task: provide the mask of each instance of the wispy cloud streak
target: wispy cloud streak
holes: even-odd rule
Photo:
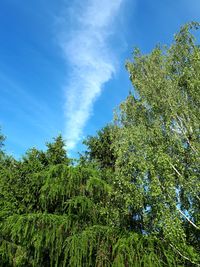
[[[124,0],[82,0],[79,6],[75,4],[70,10],[70,17],[72,24],[69,29],[63,32],[60,43],[63,50],[67,65],[70,67],[71,73],[69,80],[65,87],[66,97],[66,104],[65,108],[66,122],[65,136],[67,140],[67,145],[68,149],[73,149],[81,138],[83,131],[85,125],[92,112],[92,109],[94,102],[101,92],[104,84],[111,79],[116,70],[116,65],[117,59],[110,49],[109,40],[110,35],[114,32],[115,22],[119,13],[121,5]]]

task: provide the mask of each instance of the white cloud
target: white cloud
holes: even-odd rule
[[[82,0],[81,3],[70,8],[70,12],[67,12],[66,27],[70,20],[71,22],[70,29],[66,28],[62,33],[60,40],[60,44],[63,50],[66,62],[70,68],[71,74],[69,80],[65,86],[66,98],[66,104],[65,108],[66,122],[65,137],[67,140],[67,145],[68,149],[73,149],[81,138],[84,126],[91,114],[94,102],[101,92],[104,84],[111,79],[116,70],[116,64],[117,60],[109,47],[109,35],[114,32],[115,21],[120,10],[121,5],[124,0]]]

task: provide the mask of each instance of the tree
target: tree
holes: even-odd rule
[[[10,158],[0,166],[0,266],[13,267],[49,267],[53,266],[92,267],[163,267],[186,266],[191,267],[200,265],[199,229],[200,225],[199,164],[199,128],[200,48],[195,43],[191,30],[197,27],[196,23],[185,25],[175,37],[175,41],[170,48],[157,47],[148,55],[142,55],[138,49],[134,50],[134,59],[126,64],[133,85],[138,94],[137,98],[131,93],[120,106],[115,122],[99,131],[95,137],[89,137],[85,142],[89,150],[74,164],[67,156],[63,139],[59,136],[51,143],[47,143],[47,152],[31,148],[20,161]]]
[[[69,159],[68,159],[65,147],[65,143],[61,135],[60,135],[56,138],[55,138],[53,143],[47,143],[47,149],[48,147],[46,154],[47,159],[49,164],[59,164],[63,163],[65,164],[69,164]]]
[[[199,145],[200,105],[200,47],[196,45],[191,30],[200,27],[197,23],[185,24],[175,38],[175,42],[168,48],[157,47],[148,55],[142,55],[139,50],[135,49],[132,61],[127,62],[126,66],[132,83],[139,96],[137,99],[131,94],[121,105],[116,123],[119,125],[114,143],[117,157],[116,167],[120,192],[119,197],[124,204],[124,214],[128,209],[133,219],[131,227],[139,227],[140,231],[146,234],[153,234],[173,249],[182,260],[182,264],[186,266],[200,262],[199,254],[200,250],[199,242],[200,230],[200,199],[199,190],[200,186],[199,171],[199,157],[200,149]]]
[[[90,159],[88,160],[93,161],[97,162],[102,169],[114,169],[116,158],[115,160],[114,150],[112,146],[112,141],[115,131],[115,127],[111,124],[104,127],[100,130],[98,131],[96,136],[89,136],[84,142],[84,143],[87,147],[86,156]]]
[[[47,143],[48,149],[44,152],[34,149],[29,150],[21,160],[13,162],[10,166],[0,170],[0,230],[1,234],[0,241],[0,258],[1,266],[92,266],[97,262],[104,261],[104,255],[100,255],[104,249],[106,253],[109,243],[107,243],[103,246],[106,239],[106,233],[109,229],[106,223],[107,218],[104,217],[108,208],[107,201],[111,190],[109,185],[104,181],[101,178],[98,170],[80,164],[76,166],[69,165],[69,160],[64,149],[64,144],[60,136],[52,143]]]

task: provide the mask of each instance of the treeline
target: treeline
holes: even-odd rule
[[[113,122],[102,129],[93,137],[89,137],[84,141],[88,149],[75,161],[67,156],[63,139],[60,135],[51,143],[47,143],[46,152],[34,148],[29,150],[22,159],[18,160],[6,154],[3,148],[3,135],[0,139],[0,267],[17,267],[59,267],[63,266],[78,267],[129,267],[200,266],[200,179],[199,175],[200,133],[200,48],[196,43],[191,31],[200,27],[196,22],[184,26],[175,36],[175,40],[170,47],[156,47],[149,55],[143,55],[138,49],[134,50],[133,59],[126,64],[137,97],[131,92],[116,112]]]

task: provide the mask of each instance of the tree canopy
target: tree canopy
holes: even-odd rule
[[[199,170],[200,148],[199,144],[200,106],[200,47],[197,45],[192,31],[200,26],[196,23],[185,24],[175,36],[175,40],[170,47],[157,46],[150,54],[144,55],[136,48],[133,53],[133,58],[125,64],[134,89],[116,111],[113,123],[100,130],[96,136],[88,137],[84,142],[88,149],[75,164],[67,155],[64,139],[60,135],[47,145],[46,151],[31,148],[21,159],[17,160],[2,151],[4,137],[0,134],[0,217],[0,266],[4,267],[66,267],[129,267],[200,266],[200,185]]]

